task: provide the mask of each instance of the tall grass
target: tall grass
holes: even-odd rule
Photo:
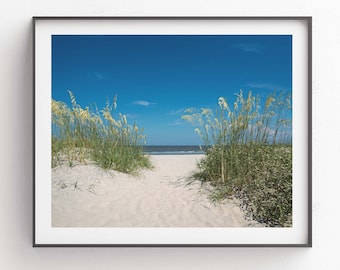
[[[205,157],[198,163],[198,171],[194,176],[202,181],[210,182],[215,188],[215,192],[211,195],[214,200],[220,200],[228,196],[236,196],[240,198],[249,215],[256,220],[271,226],[290,226],[292,214],[292,150],[291,125],[290,116],[291,112],[290,97],[284,93],[269,95],[263,103],[258,96],[253,96],[251,91],[245,97],[241,90],[233,103],[229,104],[226,98],[220,97],[218,101],[218,107],[215,112],[207,108],[198,109],[192,108],[186,110],[182,118],[198,126],[195,130],[203,141],[207,149]]]
[[[58,101],[52,99],[52,168],[61,163],[66,162],[71,166],[77,163],[85,163],[90,161],[94,161],[101,167],[105,169],[112,169],[123,172],[130,173],[134,173],[141,168],[151,168],[151,164],[147,157],[143,155],[142,146],[145,142],[145,137],[136,124],[130,126],[125,115],[119,113],[115,119],[111,113],[117,108],[117,96],[115,96],[112,104],[108,101],[103,109],[99,111],[97,108],[91,110],[88,106],[84,109],[77,103],[75,98],[71,91],[68,91],[72,106],[68,107],[65,103]]]

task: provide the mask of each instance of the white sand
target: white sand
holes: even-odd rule
[[[188,185],[187,178],[195,168],[196,162],[203,156],[195,155],[162,155],[150,157],[155,168],[151,170],[145,170],[137,177],[113,171],[106,172],[93,165],[78,165],[72,168],[63,166],[53,169],[52,176],[52,227],[59,227],[238,227],[259,226],[255,222],[246,220],[243,213],[235,200],[226,200],[215,206],[208,198],[208,191],[202,187],[198,181]]]

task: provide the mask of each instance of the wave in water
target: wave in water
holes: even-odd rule
[[[197,145],[195,146],[143,146],[143,149],[144,153],[151,155],[187,155],[200,154],[204,154],[204,151],[202,151],[201,147]]]

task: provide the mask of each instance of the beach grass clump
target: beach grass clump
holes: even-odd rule
[[[290,97],[284,93],[269,95],[263,103],[258,96],[253,96],[251,91],[245,97],[241,90],[232,105],[228,103],[227,99],[222,97],[218,98],[218,107],[215,112],[207,108],[197,109],[193,108],[186,110],[182,118],[196,125],[195,131],[205,143],[206,155],[198,164],[198,170],[193,177],[209,183],[215,188],[211,199],[218,201],[230,196],[238,197],[242,201],[242,206],[250,217],[269,226],[291,226],[292,218],[292,154],[291,123],[290,118],[291,112]]]
[[[108,101],[102,110],[96,109],[92,111],[89,107],[83,108],[77,103],[75,98],[71,91],[69,91],[72,107],[67,106],[64,102],[52,100],[52,168],[65,162],[70,166],[80,163],[94,162],[104,169],[113,169],[121,172],[130,173],[134,173],[143,168],[152,168],[151,164],[148,158],[144,154],[142,150],[142,146],[145,142],[145,135],[142,134],[143,130],[139,129],[136,123],[132,126],[128,124],[127,117],[120,113],[114,119],[112,111],[117,109],[117,96],[115,96],[112,104]]]

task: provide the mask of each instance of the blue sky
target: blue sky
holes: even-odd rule
[[[181,36],[167,35],[139,35],[87,36],[73,35],[69,36],[55,35],[52,39],[52,98],[70,104],[67,90],[71,90],[82,107],[96,104],[99,108],[104,107],[108,97],[112,102],[114,95],[118,94],[118,106],[116,111],[126,114],[131,125],[135,122],[144,129],[148,145],[193,145],[202,143],[194,131],[194,127],[180,119],[184,109],[191,107],[199,108],[203,107],[216,108],[218,97],[223,96],[233,100],[233,96],[242,89],[246,94],[249,90],[264,97],[275,91],[292,91],[292,37],[279,35],[185,35]]]

